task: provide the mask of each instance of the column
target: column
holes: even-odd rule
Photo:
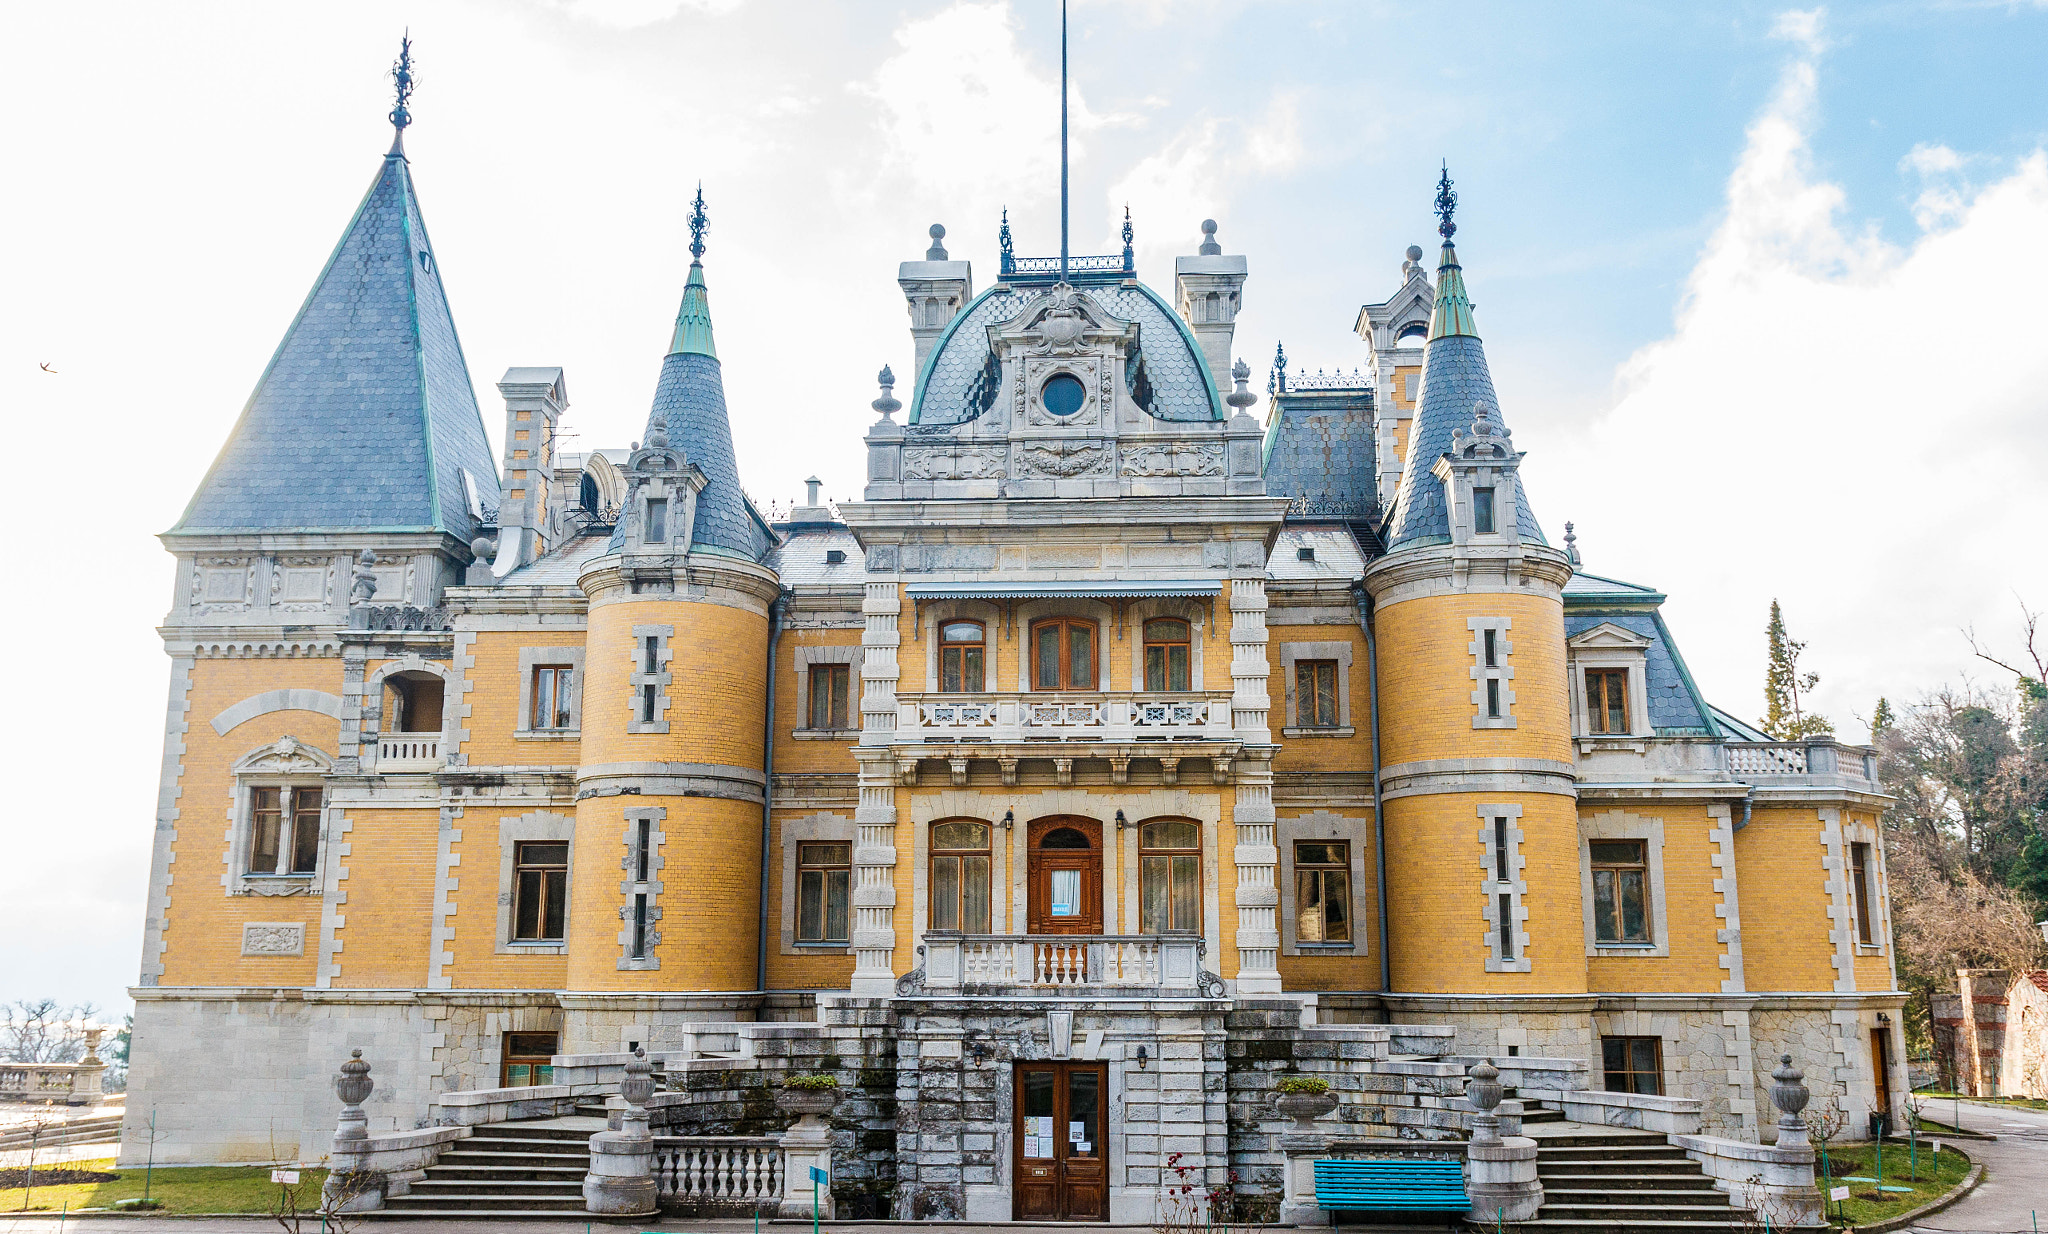
[[[889,749],[897,719],[896,686],[901,674],[898,662],[900,597],[895,580],[865,584],[861,715],[862,737],[855,754],[859,763],[859,799],[855,814],[857,836],[853,859],[854,867],[852,948],[856,964],[849,989],[856,995],[886,998],[894,994],[895,975],[893,970],[896,848],[895,761]]]
[[[1236,787],[1234,803],[1238,969],[1236,990],[1240,995],[1279,993],[1276,867],[1275,814],[1272,803],[1271,740],[1269,727],[1267,603],[1262,579],[1238,577],[1231,580],[1233,728],[1243,748],[1233,769]]]

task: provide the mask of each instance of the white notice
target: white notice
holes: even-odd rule
[[[1075,1151],[1080,1154],[1086,1155],[1092,1153],[1092,1142],[1083,1140],[1075,1143]]]
[[[1932,1150],[1934,1154],[1938,1155],[1942,1148],[1942,1141],[1934,1140],[1932,1143]]]
[[[1846,1201],[1850,1196],[1850,1188],[1846,1187],[1835,1187],[1830,1192],[1829,1197],[1831,1201]]]
[[[1083,1142],[1086,1135],[1085,1122],[1079,1121],[1071,1121],[1069,1132],[1069,1141],[1077,1144]]]
[[[271,1173],[271,1181],[278,1184],[295,1185],[300,1182],[300,1172],[296,1170],[274,1169]]]

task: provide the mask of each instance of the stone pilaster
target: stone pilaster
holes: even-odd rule
[[[896,825],[895,764],[888,747],[893,738],[897,712],[896,687],[901,674],[898,658],[901,599],[894,579],[865,584],[861,714],[862,736],[855,753],[859,763],[859,802],[854,813],[857,832],[854,854],[853,923],[850,941],[856,963],[850,987],[853,994],[886,998],[894,993]]]
[[[1267,603],[1263,580],[1239,577],[1231,580],[1233,727],[1245,750],[1233,767],[1236,789],[1234,806],[1238,969],[1237,994],[1277,993],[1282,989],[1277,968],[1278,948],[1275,823],[1270,756],[1268,634],[1266,624]]]

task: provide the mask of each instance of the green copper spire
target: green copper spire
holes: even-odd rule
[[[1439,231],[1443,238],[1436,284],[1436,298],[1427,339],[1455,336],[1478,337],[1475,321],[1452,240],[1456,230],[1452,217],[1458,201],[1445,165],[1439,182],[1436,200],[1436,212],[1440,218]]]
[[[676,323],[669,354],[697,354],[717,358],[708,301],[708,295],[701,260],[705,247],[704,234],[709,226],[700,183],[690,217],[692,263]]]

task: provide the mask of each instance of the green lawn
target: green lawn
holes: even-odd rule
[[[2023,1097],[1976,1097],[1964,1096],[1960,1099],[1965,1102],[1975,1102],[1994,1105],[2007,1105],[2037,1110],[2048,1111],[2048,1100]],[[1915,1092],[1914,1097],[1926,1102],[1926,1113],[1931,1115],[1940,1112],[1933,1108],[1933,1103],[1943,1101],[1954,1102],[1956,1094],[1922,1090]]]
[[[1885,1186],[1911,1186],[1912,1193],[1886,1192],[1884,1201],[1867,1198],[1877,1189],[1873,1182],[1841,1182],[1846,1176],[1877,1177],[1876,1148],[1868,1144],[1829,1149],[1827,1163],[1834,1180],[1817,1180],[1824,1196],[1835,1186],[1851,1187],[1851,1198],[1840,1205],[1838,1224],[1858,1225],[1877,1221],[1914,1209],[1950,1191],[1966,1177],[1970,1167],[1961,1153],[1946,1150],[1934,1157],[1924,1139],[1920,1146],[1917,1174],[1913,1171],[1908,1146],[1886,1142],[1883,1151],[1883,1179]],[[1829,1207],[1831,1217],[1838,1211],[1832,1203]]]
[[[167,1213],[268,1213],[276,1204],[282,1187],[270,1181],[271,1167],[157,1167],[151,1175],[149,1197],[163,1202]],[[68,1205],[71,1211],[110,1207],[115,1201],[143,1195],[145,1170],[139,1168],[115,1170],[110,1159],[56,1163],[49,1170],[85,1169],[117,1173],[115,1180],[56,1186],[36,1186],[31,1200],[24,1188],[0,1189],[0,1217],[23,1210],[25,1204],[54,1213]],[[316,1208],[325,1170],[301,1170],[300,1206]]]

